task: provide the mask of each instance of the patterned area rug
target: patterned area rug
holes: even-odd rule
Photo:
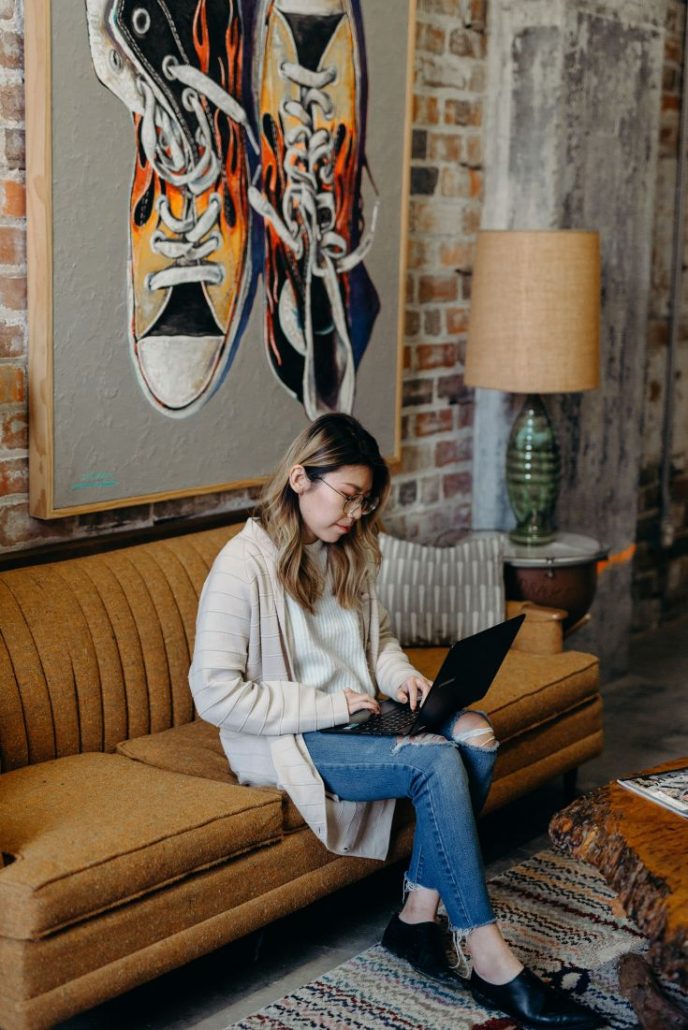
[[[613,893],[593,867],[547,850],[490,881],[491,897],[504,933],[524,963],[598,1012],[612,1029],[638,1027],[632,1008],[618,992],[617,960],[629,951],[643,952],[646,940],[624,915]],[[448,990],[428,980],[381,947],[376,945],[307,985],[232,1026],[232,1030],[393,1030],[506,1030],[516,1025],[510,1019],[477,1006],[465,989]],[[688,1007],[688,1000],[666,984],[662,985],[674,1002]]]

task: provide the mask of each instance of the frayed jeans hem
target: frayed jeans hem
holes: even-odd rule
[[[404,876],[402,890],[402,905],[404,905],[409,894],[420,889],[437,891],[435,888],[410,880],[406,872]],[[468,927],[458,927],[452,924],[451,920],[448,920],[450,931],[467,937],[471,932],[484,926],[492,925],[497,923],[496,916]]]

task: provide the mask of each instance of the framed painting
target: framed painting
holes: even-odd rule
[[[26,0],[27,153],[31,513],[43,519],[252,485],[268,476],[289,440],[311,419],[327,411],[352,412],[373,432],[391,463],[398,461],[414,10],[413,0],[396,3],[393,18],[386,0]]]

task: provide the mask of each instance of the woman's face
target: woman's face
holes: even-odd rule
[[[348,465],[324,474],[321,480],[310,481],[302,466],[298,465],[291,470],[290,483],[298,496],[306,543],[312,543],[318,540],[328,543],[335,543],[344,537],[361,515],[360,507],[349,514],[344,514],[344,506],[348,498],[361,499],[368,497],[372,489],[373,475],[369,467],[361,465]]]

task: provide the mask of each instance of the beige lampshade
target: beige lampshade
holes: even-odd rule
[[[598,232],[563,230],[559,231],[480,231],[474,267],[465,375],[466,384],[517,393],[553,393],[583,391],[599,386],[600,247]]]

